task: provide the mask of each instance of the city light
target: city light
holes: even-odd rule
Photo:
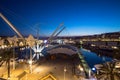
[[[45,45],[47,42],[47,40],[44,40]]]
[[[83,71],[83,68],[79,65],[78,68],[81,70],[79,71]]]
[[[94,71],[97,69],[93,68],[91,69]]]
[[[32,64],[32,60],[30,60],[27,62],[31,65]]]
[[[112,80],[119,80],[120,78],[120,30],[120,0],[93,0],[92,2],[88,0],[82,1],[84,0],[58,0],[54,1],[48,0],[30,0],[29,2],[26,0],[19,0],[19,2],[16,0],[0,0],[0,80],[58,80],[107,80],[105,79]],[[25,20],[21,17],[28,18]],[[60,25],[56,25],[60,23]],[[40,21],[38,22],[35,21]],[[38,25],[33,25],[36,24]]]

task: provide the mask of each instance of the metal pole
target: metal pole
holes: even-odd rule
[[[30,69],[30,73],[32,73],[32,51],[30,46],[30,59],[29,63]]]
[[[91,70],[89,68],[89,79],[91,76]]]
[[[23,37],[17,29],[11,24],[5,16],[1,13],[0,12],[0,17],[13,29],[18,35],[19,37],[23,38]]]
[[[10,80],[10,57],[8,60],[8,80]]]
[[[15,70],[15,47],[13,47],[13,70]]]
[[[67,70],[66,71],[66,67],[64,67],[64,80],[65,80],[65,74]]]
[[[32,64],[30,64],[30,73],[32,73]]]
[[[65,80],[65,70],[64,72],[64,80]]]

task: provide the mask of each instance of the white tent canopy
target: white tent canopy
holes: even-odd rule
[[[46,51],[50,54],[59,54],[60,53],[70,55],[70,56],[76,54],[77,53],[75,49],[74,51],[71,46],[71,49],[69,45],[69,49],[68,46],[60,45],[62,46],[56,47],[58,48],[53,48],[53,49]],[[62,47],[63,46],[65,47]]]

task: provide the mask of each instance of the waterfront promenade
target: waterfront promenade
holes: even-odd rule
[[[11,73],[10,75],[11,79],[9,80],[34,80],[32,79],[37,80],[41,80],[42,77],[43,79],[43,77],[48,75],[49,74],[53,75],[56,79],[57,80],[81,80],[83,78],[84,74],[84,72],[80,72],[79,68],[77,67],[79,63],[75,63],[77,62],[73,63],[75,64],[74,66],[71,60],[59,60],[61,59],[55,60],[47,60],[43,59],[39,61],[38,62],[33,64],[32,66],[32,70],[31,72],[29,64],[22,62],[23,63],[18,63],[16,64],[16,68],[14,71],[12,68],[12,61],[11,64]],[[0,67],[0,73],[1,71],[0,77],[7,79],[7,67],[5,63],[3,63],[5,64]],[[79,75],[79,76],[77,75],[78,73]],[[74,72],[75,71],[77,72]]]

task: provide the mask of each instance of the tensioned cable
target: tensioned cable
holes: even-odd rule
[[[14,21],[18,20],[17,21],[19,22],[16,23],[20,22],[18,23],[25,26],[25,25],[28,26],[23,28],[26,28],[27,31],[29,29],[26,27],[29,27],[30,31],[33,30],[31,31],[36,32],[35,28],[33,27],[31,26],[33,25],[29,25],[26,21],[28,20],[24,21],[26,20],[22,18],[24,17],[19,16],[14,12],[6,8],[0,8],[7,13],[9,15],[13,16],[12,19],[13,17],[16,18],[16,17],[18,18]],[[19,20],[17,19],[21,19],[23,22],[20,21],[21,20],[18,21]],[[41,31],[40,33],[42,34]],[[43,35],[44,35],[44,34],[43,33]]]
[[[14,18],[16,18],[15,22],[18,21],[17,23],[21,24],[21,27],[22,25],[25,26],[26,25],[27,27],[24,27],[24,28],[27,28],[26,30],[28,30],[28,28],[27,27],[29,27],[30,31],[37,32],[37,30],[35,29],[35,26],[29,25],[28,22],[26,22],[27,20],[26,20],[24,18],[16,14],[15,12],[12,11],[10,9],[4,8],[3,7],[0,7],[3,11],[5,11],[8,15],[12,15],[10,17],[13,16],[12,18],[14,17]],[[41,34],[45,36],[47,36],[40,30],[41,32],[40,32],[40,36]],[[21,19],[20,21],[19,19]],[[42,23],[45,24],[45,23]],[[64,31],[67,32],[67,31]],[[68,35],[69,35],[69,32]],[[24,33],[25,34],[25,32]],[[14,19],[13,20],[14,20]],[[18,20],[19,20],[19,21]],[[22,21],[22,22],[21,22]],[[40,23],[41,24],[41,23]]]
[[[0,7],[3,11],[9,15],[10,15],[11,18],[15,17],[13,18],[15,19],[16,17],[17,22],[19,19],[19,24],[26,25],[28,27],[30,28],[28,29],[32,29],[30,30],[35,31],[32,27],[32,25],[29,25],[26,21],[28,20],[26,20],[22,17],[18,15],[14,12],[6,8]],[[21,21],[22,19],[22,23]],[[11,17],[12,16],[14,17]],[[20,19],[21,19],[21,20],[20,21]]]

